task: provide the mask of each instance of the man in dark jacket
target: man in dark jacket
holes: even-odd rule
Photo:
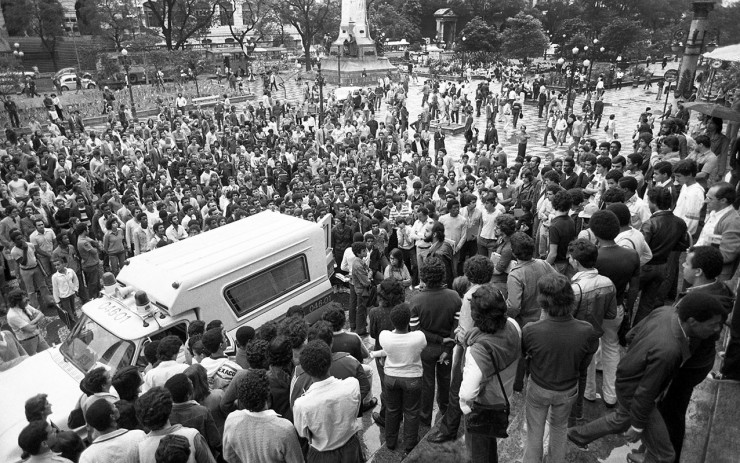
[[[652,213],[649,219],[642,225],[641,230],[652,253],[652,258],[641,268],[640,283],[640,288],[642,292],[637,312],[634,319],[634,325],[638,323],[657,306],[661,306],[668,290],[668,286],[664,283],[668,266],[667,262],[672,251],[683,251],[689,246],[686,223],[680,218],[675,216],[671,210],[672,199],[670,189],[658,187],[647,192],[648,204]]]
[[[713,366],[716,354],[715,344],[719,338],[718,334],[702,340],[691,340],[690,345],[692,355],[680,368],[663,398],[658,404],[658,408],[664,420],[676,454],[676,461],[680,461],[680,457],[685,431],[685,416],[694,388],[705,379]],[[732,291],[722,282],[717,279],[722,270],[722,255],[718,248],[710,246],[696,246],[687,254],[683,269],[683,277],[691,285],[686,292],[679,295],[679,299],[693,293],[709,294],[715,297],[722,305],[727,315],[732,311],[734,298]]]
[[[600,123],[603,115],[604,105],[604,101],[603,103],[602,97],[599,97],[594,104],[593,109],[593,117],[596,124],[595,128],[599,128]]]
[[[568,430],[568,439],[584,450],[590,442],[609,434],[622,433],[628,441],[635,442],[641,439],[646,448],[645,461],[668,463],[674,462],[675,452],[671,444],[666,425],[656,405],[657,400],[677,373],[682,363],[690,357],[690,339],[702,340],[715,335],[722,329],[725,310],[720,302],[710,294],[692,293],[685,296],[675,307],[663,307],[654,311],[627,334],[632,343],[618,365],[616,385],[617,405],[609,414],[592,422]]]

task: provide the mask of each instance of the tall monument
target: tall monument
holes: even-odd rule
[[[375,40],[371,39],[367,17],[367,6],[365,0],[342,0],[341,19],[338,37],[332,44],[330,48],[330,56],[321,59],[322,70],[327,81],[342,86],[359,86],[377,82],[378,77],[385,76],[390,72],[393,77],[398,77],[398,70],[387,58],[378,56]]]

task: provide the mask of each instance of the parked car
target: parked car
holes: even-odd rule
[[[76,74],[67,74],[60,77],[61,86],[62,90],[67,91],[72,89],[76,89]],[[93,89],[97,88],[97,84],[89,73],[86,73],[81,76],[82,78],[82,89]]]

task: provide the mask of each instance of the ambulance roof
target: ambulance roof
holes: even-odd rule
[[[320,238],[323,243],[323,231],[318,224],[283,214],[266,211],[205,233],[131,258],[129,264],[124,266],[118,277],[119,281],[136,289],[146,291],[150,299],[166,306],[171,313],[176,314],[191,307],[177,307],[175,303],[185,292],[196,288],[245,266],[266,258],[280,250],[305,243],[307,248],[312,235],[321,230]]]

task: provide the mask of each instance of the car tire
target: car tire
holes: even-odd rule
[[[63,85],[62,87],[61,85],[61,90],[64,91],[69,91],[69,87],[65,85]]]

